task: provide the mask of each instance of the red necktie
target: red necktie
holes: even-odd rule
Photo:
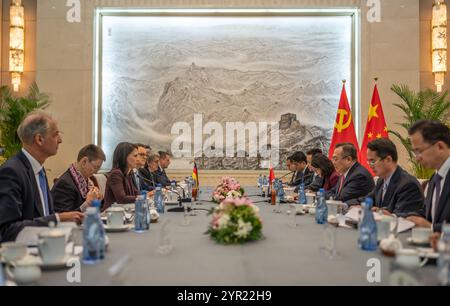
[[[339,195],[341,192],[345,178],[343,175],[340,177],[340,183],[337,195]]]

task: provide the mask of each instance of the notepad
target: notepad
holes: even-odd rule
[[[398,227],[397,232],[400,233],[405,232],[415,227],[414,223],[404,218],[400,217],[399,219],[398,217]],[[360,217],[359,217],[361,213],[361,208],[353,208],[344,216],[349,219],[356,221],[358,221]],[[375,221],[376,220],[377,221],[381,220],[382,216],[378,213],[373,213]],[[393,224],[391,230],[394,230],[394,226]]]

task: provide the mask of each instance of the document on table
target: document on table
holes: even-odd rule
[[[398,219],[398,233],[406,232],[407,231],[413,228],[415,225],[414,223],[401,217],[399,218]],[[359,221],[360,216],[361,212],[361,208],[353,208],[344,216],[349,219],[356,221]],[[381,215],[378,213],[373,213],[375,221],[376,220],[377,221],[381,220]],[[395,225],[396,224],[392,224],[391,229],[392,230],[394,229]]]

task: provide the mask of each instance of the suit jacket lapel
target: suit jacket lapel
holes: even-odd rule
[[[38,186],[36,180],[35,174],[31,165],[28,159],[22,151],[21,150],[18,156],[19,158],[27,169],[27,173],[30,181],[33,192],[34,205],[39,214],[39,216],[44,216],[43,205],[42,205]]]
[[[450,170],[447,174],[440,197],[439,203],[437,208],[436,211],[435,221],[436,221],[440,220],[439,216],[440,217],[444,211],[447,203],[448,202],[450,203],[450,201],[447,200],[450,195]]]

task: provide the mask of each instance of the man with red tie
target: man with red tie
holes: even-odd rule
[[[413,222],[419,227],[430,227],[436,232],[441,232],[443,223],[450,223],[450,128],[440,122],[434,121],[423,120],[417,122],[410,128],[409,132],[413,153],[417,161],[426,168],[431,169],[437,169],[429,183],[424,206],[420,216],[412,216],[407,219]]]
[[[358,152],[354,145],[350,143],[340,143],[335,146],[332,158],[332,161],[336,170],[340,175],[339,181],[334,188],[327,192],[327,198],[333,197],[336,200],[341,201],[349,205],[359,205],[359,201],[358,198],[368,195],[374,188],[374,182],[372,176],[367,169],[358,162]]]

